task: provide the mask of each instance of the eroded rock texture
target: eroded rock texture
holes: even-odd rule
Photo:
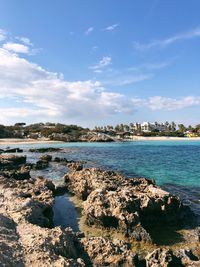
[[[189,208],[184,206],[178,197],[174,196],[158,187],[154,182],[145,178],[138,178],[126,179],[118,173],[93,168],[89,169],[81,168],[74,164],[71,168],[71,170],[64,178],[70,192],[76,195],[84,201],[84,213],[86,216],[86,221],[88,225],[93,225],[93,224],[104,227],[112,227],[117,229],[124,233],[124,235],[140,240],[151,241],[151,237],[147,230],[152,224],[173,224],[186,223],[188,219],[194,217]]]

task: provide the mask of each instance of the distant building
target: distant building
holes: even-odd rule
[[[151,132],[155,130],[159,131],[161,132],[166,131],[166,126],[162,123],[156,123],[145,122],[141,123],[132,123],[131,126],[131,131],[136,131],[147,132]]]

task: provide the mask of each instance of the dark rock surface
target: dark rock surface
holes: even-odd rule
[[[17,148],[7,148],[5,149],[0,149],[0,153],[22,153],[23,151],[23,149]]]
[[[36,149],[32,148],[34,149],[29,149],[29,152],[40,153],[55,152],[59,152],[63,150],[61,148],[57,148],[49,147],[47,148],[38,148]]]
[[[17,168],[21,165],[26,163],[26,156],[7,155],[0,155],[0,169],[13,169]]]

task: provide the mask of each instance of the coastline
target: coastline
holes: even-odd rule
[[[133,265],[139,267],[141,262],[145,262],[148,267],[154,259],[163,257],[167,260],[173,258],[175,263],[180,261],[182,266],[199,266],[199,244],[198,225],[194,222],[195,216],[190,208],[183,204],[180,198],[163,189],[147,178],[136,178],[128,179],[119,173],[108,170],[96,168],[88,168],[87,161],[71,160],[57,157],[57,152],[50,155],[36,155],[35,163],[28,162],[26,155],[1,155],[1,169],[2,173],[0,187],[4,194],[2,201],[2,214],[0,214],[3,241],[13,254],[16,250],[18,258],[10,258],[9,266],[18,261],[25,261],[29,266],[43,264],[47,266],[50,261],[52,265],[60,266],[60,258],[66,265],[84,267],[84,266],[105,266],[109,264],[113,266],[118,265],[122,262],[127,266],[132,266],[134,257],[140,261]],[[56,185],[53,172],[48,179],[42,177],[55,168],[63,171]],[[41,169],[41,176],[34,172],[37,168],[37,162],[47,162]],[[15,246],[10,246],[10,239],[16,230],[20,238],[15,239]],[[182,220],[184,226],[176,228],[176,223]],[[3,249],[3,255],[7,263],[7,250]],[[141,215],[134,217],[135,213],[140,209]],[[71,215],[70,210],[75,212],[74,219]],[[4,228],[8,228],[8,232],[3,232]],[[68,169],[62,170],[64,164]],[[190,229],[184,229],[189,224]],[[182,264],[187,261],[190,265]],[[186,219],[193,218],[191,222]],[[126,223],[123,223],[125,215]],[[156,213],[159,208],[160,214]],[[142,220],[146,219],[144,225]],[[124,193],[127,196],[124,200]],[[102,251],[105,251],[102,258]],[[10,229],[12,225],[12,234]],[[68,217],[72,218],[71,222]]]
[[[43,140],[39,139],[41,140],[33,139],[25,139],[9,138],[3,138],[5,139],[0,139],[0,145],[9,145],[20,144],[18,145],[25,144],[43,144],[48,143],[46,144],[51,143],[49,144],[54,143],[64,143],[61,141],[54,141],[45,139]]]
[[[153,137],[137,136],[133,136],[133,138],[129,140],[132,141],[144,141],[142,140],[151,141],[200,141],[200,137],[190,137],[192,138],[184,137],[167,137],[163,136],[159,137]]]
[[[27,139],[9,138],[2,138],[4,139],[0,139],[0,145],[15,145],[20,144],[18,145],[25,144],[48,144],[65,143],[62,141],[56,141],[45,139]],[[136,141],[200,141],[200,137],[190,137],[192,138],[184,137],[163,137],[165,136],[159,137],[152,137],[138,136],[134,136],[130,139],[125,139],[121,141],[131,141],[129,142]]]

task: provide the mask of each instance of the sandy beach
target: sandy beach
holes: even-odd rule
[[[134,137],[130,140],[136,141],[140,141],[144,140],[149,141],[200,141],[200,137],[190,137],[192,138],[184,137],[152,137],[136,136],[132,136]]]
[[[0,139],[0,145],[5,145],[20,144],[18,145],[23,144],[38,144],[42,143],[41,144],[45,143],[49,144],[47,143],[63,143],[60,141],[53,141],[46,139],[38,139],[40,140],[34,139],[24,139],[10,138],[6,138],[4,139]]]
[[[6,138],[4,139],[0,139],[0,145],[8,145],[32,144],[45,144],[60,143],[64,143],[61,141],[54,141],[46,139],[38,139],[40,140],[34,139],[24,139],[10,138]],[[139,136],[135,136],[131,139],[127,140],[128,141],[200,141],[200,137],[186,138],[188,137],[149,137]]]

